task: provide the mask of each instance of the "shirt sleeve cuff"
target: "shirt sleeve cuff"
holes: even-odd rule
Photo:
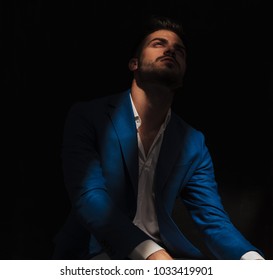
[[[151,254],[155,252],[164,249],[152,240],[146,240],[141,243],[130,253],[129,258],[135,260],[144,260],[148,258]]]
[[[254,251],[250,251],[246,253],[241,257],[241,260],[264,260],[264,259],[258,252]]]

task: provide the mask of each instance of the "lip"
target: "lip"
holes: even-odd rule
[[[176,60],[175,59],[171,57],[165,57],[167,56],[159,58],[159,61],[167,61],[177,65],[178,64]]]

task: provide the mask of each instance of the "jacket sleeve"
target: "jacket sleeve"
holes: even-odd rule
[[[214,254],[217,259],[240,259],[242,255],[248,251],[257,251],[262,254],[259,250],[252,245],[235,227],[232,223],[222,204],[218,191],[218,187],[215,178],[212,160],[207,147],[205,143],[203,134],[199,132],[198,149],[197,148],[198,154],[195,159],[191,168],[191,175],[187,184],[183,190],[181,196],[195,223],[201,231],[208,249]]]
[[[123,213],[110,197],[102,170],[99,153],[97,152],[96,133],[92,120],[86,111],[84,103],[78,103],[71,108],[68,114],[64,128],[62,154],[64,181],[70,197],[73,209],[77,213],[79,220],[88,231],[95,236],[95,237],[113,259],[124,259],[139,243],[150,238],[134,225],[127,215]]]

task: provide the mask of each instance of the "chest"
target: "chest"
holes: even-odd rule
[[[152,145],[155,140],[157,133],[158,132],[150,132],[146,133],[139,133],[139,136],[145,152],[146,156],[148,155],[150,148],[151,150]]]

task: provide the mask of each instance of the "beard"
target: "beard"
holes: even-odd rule
[[[166,65],[158,66],[153,63],[148,64],[144,65],[139,65],[138,72],[138,76],[141,82],[146,83],[161,85],[168,88],[172,89],[176,89],[182,87],[183,81],[183,74],[178,68],[173,65]]]

